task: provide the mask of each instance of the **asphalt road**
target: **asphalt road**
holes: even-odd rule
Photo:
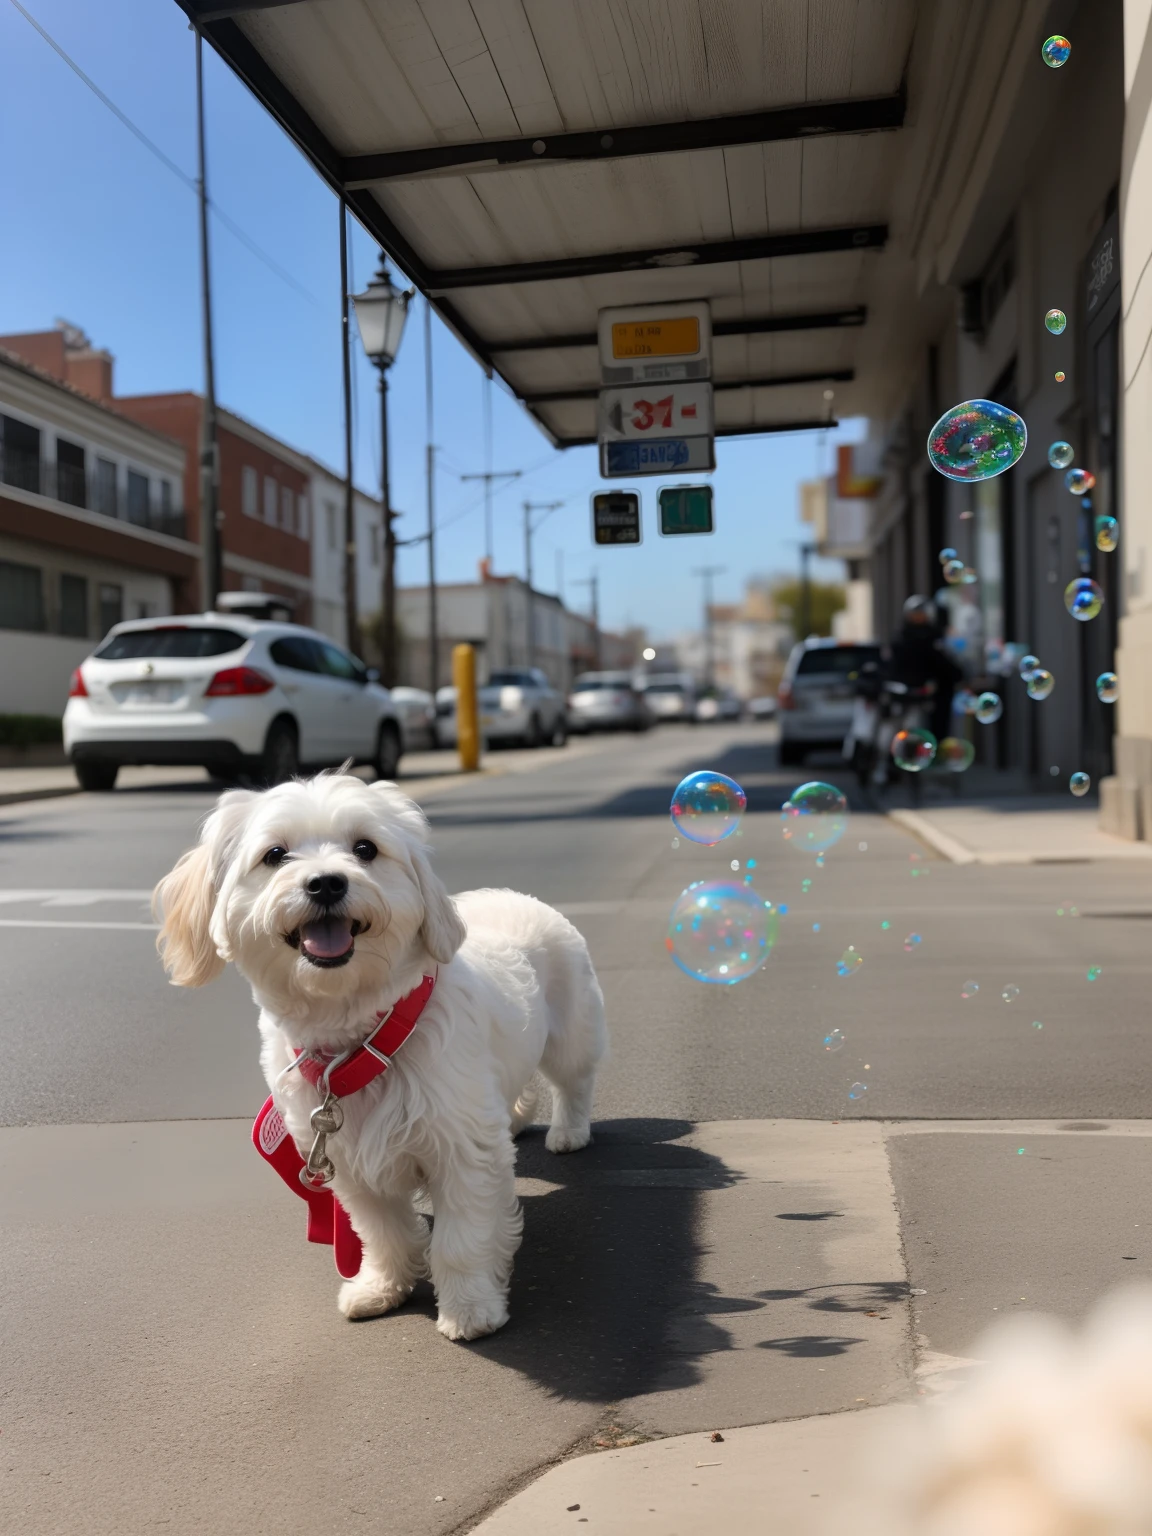
[[[777,810],[798,776],[777,770],[771,727],[659,731],[503,760],[509,772],[428,791],[437,865],[452,890],[509,884],[562,907],[588,937],[606,994],[614,1050],[598,1088],[596,1146],[575,1159],[551,1159],[530,1131],[519,1156],[527,1223],[507,1330],[474,1346],[451,1346],[434,1332],[429,1292],[390,1318],[351,1326],[337,1316],[330,1259],[302,1242],[301,1215],[246,1145],[247,1121],[263,1100],[253,1005],[235,974],[198,993],[168,988],[155,958],[146,893],[192,839],[212,794],[194,785],[26,804],[0,809],[0,1126],[3,1291],[13,1344],[0,1384],[0,1512],[23,1531],[310,1531],[335,1511],[346,1529],[421,1534],[467,1529],[508,1490],[557,1457],[604,1441],[848,1408],[906,1392],[915,1360],[966,1354],[985,1321],[1025,1302],[1072,1314],[1117,1280],[1152,1274],[1138,1197],[1152,1145],[1140,1124],[1149,1106],[1147,897],[1140,868],[1117,863],[995,868],[947,865],[882,817],[859,810],[821,870],[780,838]],[[702,987],[671,966],[663,946],[669,905],[692,879],[729,875],[733,858],[786,913],[768,967],[737,988]],[[667,801],[680,774],[704,765],[732,774],[750,796],[741,834],[711,850],[674,842]],[[835,962],[850,943],[865,959],[857,974],[839,978]],[[847,1037],[837,1054],[821,1049],[833,1027]]]

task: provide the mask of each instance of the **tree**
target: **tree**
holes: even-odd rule
[[[802,634],[804,607],[800,581],[796,578],[779,578],[773,582],[771,590],[777,613],[782,620],[791,623],[796,640],[802,640],[810,634],[829,636],[832,631],[832,616],[847,605],[842,584],[813,581],[809,583],[808,621]]]

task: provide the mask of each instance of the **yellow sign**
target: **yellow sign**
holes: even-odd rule
[[[663,356],[682,356],[696,354],[700,349],[700,330],[698,318],[688,317],[616,323],[611,326],[613,358],[620,359]]]

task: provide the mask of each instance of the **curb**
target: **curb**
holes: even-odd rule
[[[887,812],[888,819],[912,833],[928,846],[952,863],[966,865],[979,862],[978,856],[964,845],[938,828],[926,817],[920,813],[908,810],[896,809]]]

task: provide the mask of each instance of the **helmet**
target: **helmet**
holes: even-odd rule
[[[904,601],[902,613],[905,621],[915,621],[920,618],[930,624],[934,624],[936,620],[936,610],[935,605],[931,599],[925,596],[917,594],[909,597]]]

